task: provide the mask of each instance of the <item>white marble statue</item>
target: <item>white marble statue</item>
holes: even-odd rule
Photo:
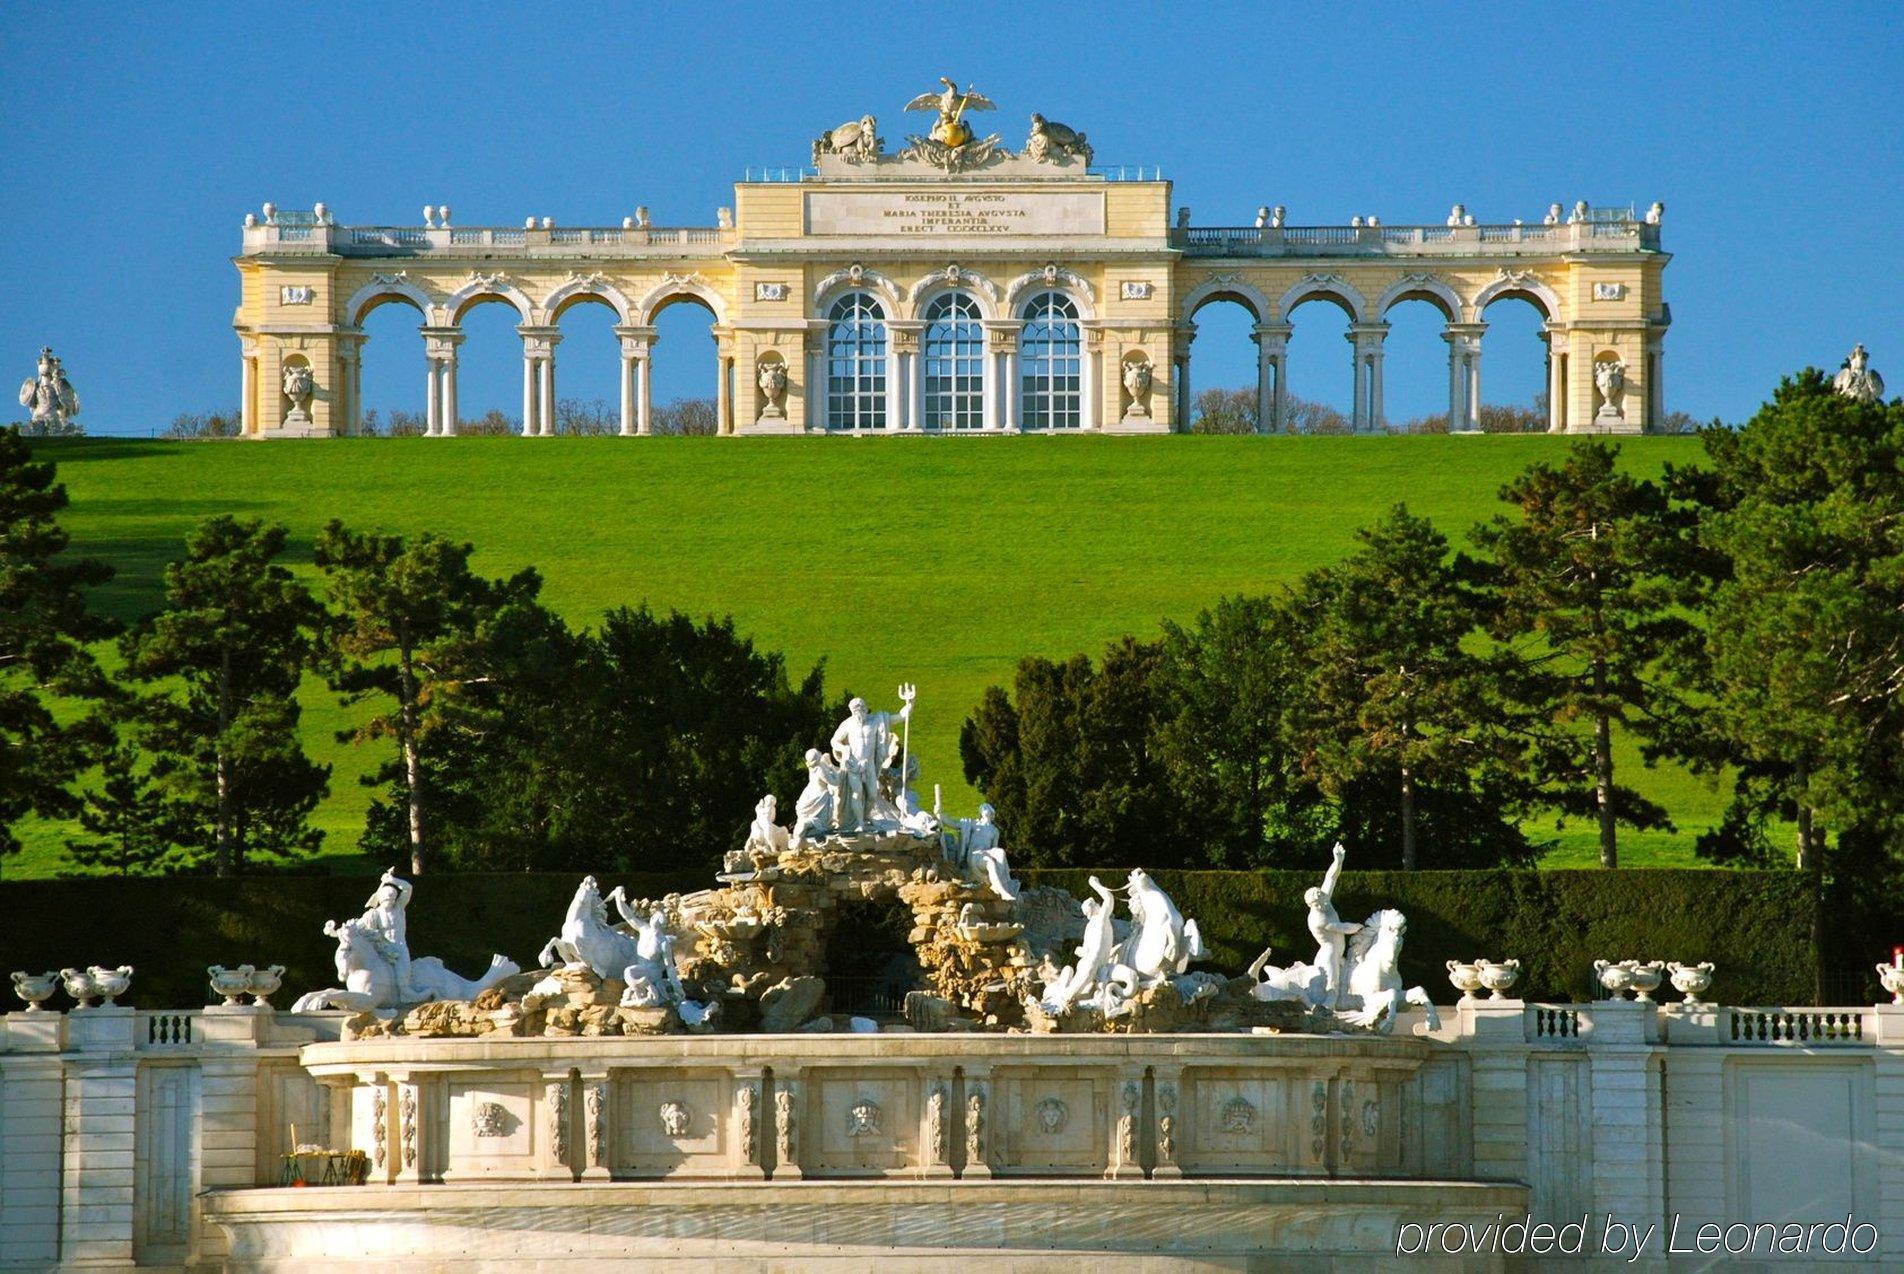
[[[1272,950],[1266,949],[1250,967],[1248,975],[1255,983],[1250,993],[1258,1000],[1296,1002],[1333,1015],[1347,1025],[1388,1033],[1404,1002],[1424,1006],[1430,1030],[1438,1027],[1440,1021],[1428,993],[1421,987],[1404,988],[1399,972],[1399,957],[1406,928],[1405,915],[1394,909],[1378,910],[1360,925],[1344,924],[1337,919],[1332,896],[1347,850],[1337,844],[1322,886],[1304,894],[1310,908],[1309,927],[1319,946],[1317,962],[1279,968],[1268,965]]]
[[[902,708],[899,713],[871,712],[863,699],[856,697],[849,702],[849,716],[837,727],[829,746],[842,774],[834,825],[841,832],[856,832],[881,826],[898,827],[904,818],[896,803],[882,791],[880,780],[884,770],[902,760],[902,739],[894,723],[908,723],[913,705],[910,685],[901,688]]]
[[[1046,982],[1040,1006],[1054,1016],[1066,1013],[1075,1005],[1085,1000],[1087,991],[1097,996],[1099,985],[1110,976],[1117,947],[1114,928],[1115,896],[1094,874],[1087,880],[1095,896],[1080,905],[1086,920],[1084,936],[1076,951],[1077,961],[1060,972],[1055,982]],[[1134,978],[1124,980],[1127,990],[1134,987]]]
[[[1623,362],[1616,358],[1597,361],[1594,365],[1594,382],[1603,402],[1596,415],[1597,420],[1613,422],[1624,421],[1624,414],[1620,402],[1625,386],[1625,367]]]
[[[857,120],[850,120],[824,133],[812,145],[812,162],[816,168],[825,156],[837,156],[849,163],[857,164],[876,160],[885,143],[877,134],[876,118],[868,113]]]
[[[642,917],[632,912],[627,905],[624,892],[619,887],[610,895],[628,924],[635,929],[636,959],[624,967],[620,974],[626,986],[620,1004],[630,1007],[649,1007],[681,1004],[686,998],[674,959],[675,938],[667,932],[664,913],[657,909]]]
[[[479,979],[467,979],[449,971],[437,957],[411,958],[408,949],[404,914],[414,889],[410,884],[386,870],[362,917],[340,923],[326,921],[324,932],[338,941],[335,964],[341,987],[313,991],[299,998],[292,1010],[300,1012],[336,1008],[360,1012],[387,1010],[438,1000],[468,1000],[520,970],[518,965],[497,953],[488,969]]]
[[[1206,953],[1196,921],[1186,921],[1172,901],[1142,869],[1132,869],[1127,880],[1127,901],[1134,930],[1124,945],[1120,961],[1134,970],[1142,986],[1152,986],[1186,971],[1190,962]]]
[[[1122,375],[1122,382],[1129,400],[1129,405],[1126,414],[1127,418],[1149,418],[1149,397],[1153,382],[1151,364],[1141,358],[1125,363]]]
[[[1833,378],[1833,389],[1840,395],[1861,403],[1875,403],[1881,401],[1884,393],[1884,382],[1881,376],[1869,367],[1866,348],[1860,343],[1855,346],[1842,367]]]
[[[1031,131],[1023,152],[1028,158],[1041,163],[1052,162],[1066,157],[1077,156],[1087,167],[1093,161],[1094,153],[1084,134],[1063,124],[1048,120],[1041,114],[1035,112],[1030,115]]]
[[[292,402],[291,410],[285,415],[285,424],[290,425],[308,424],[310,420],[309,407],[315,388],[313,372],[308,365],[301,363],[288,363],[283,367],[281,382],[282,393]]]
[[[76,417],[79,413],[79,399],[67,377],[60,359],[54,356],[50,347],[42,347],[37,364],[36,375],[23,381],[19,395],[19,405],[28,410],[30,423],[36,432],[58,434],[77,431]]]
[[[818,749],[808,749],[805,758],[808,769],[808,782],[796,802],[795,817],[790,843],[795,847],[822,839],[836,828],[836,817],[844,775],[843,771]]]
[[[1011,876],[1005,852],[1000,843],[1000,831],[995,821],[995,809],[990,803],[981,803],[977,819],[956,819],[946,826],[944,837],[946,848],[970,880],[987,884],[1001,900],[1016,901],[1020,884]]]
[[[603,979],[620,977],[625,969],[639,959],[637,939],[616,929],[609,921],[606,902],[595,876],[585,876],[572,899],[559,934],[548,942],[538,957],[539,966],[547,968],[559,962],[572,967],[586,966]]]
[[[778,359],[761,363],[757,375],[757,383],[764,400],[760,413],[760,419],[783,419],[785,415],[784,402],[789,383],[788,365]]]
[[[763,796],[756,807],[755,818],[750,828],[746,846],[747,850],[775,854],[784,851],[789,847],[790,839],[788,830],[777,824],[777,799],[770,793]]]

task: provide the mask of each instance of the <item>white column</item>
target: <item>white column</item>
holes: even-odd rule
[[[1256,337],[1258,352],[1256,403],[1256,432],[1260,434],[1270,432],[1274,422],[1274,403],[1273,364],[1274,354],[1269,340],[1259,333]]]
[[[364,415],[362,404],[362,345],[360,341],[353,351],[351,370],[351,379],[350,394],[352,418],[352,433],[360,433],[363,427]]]
[[[1442,334],[1450,349],[1450,387],[1449,428],[1452,433],[1469,433],[1478,431],[1480,339],[1486,325],[1477,323],[1450,323]]]
[[[637,429],[635,403],[635,375],[636,359],[631,350],[623,349],[621,356],[620,383],[620,435],[626,437],[635,435]]]
[[[637,360],[636,372],[638,377],[637,396],[637,436],[652,436],[651,350],[645,350]]]
[[[456,351],[453,345],[442,364],[443,390],[443,405],[441,423],[441,436],[456,436],[458,421],[458,360]]]
[[[728,361],[716,336],[717,393],[716,402],[717,434],[725,435],[732,432],[730,418],[730,382]]]
[[[1081,367],[1080,425],[1083,430],[1099,430],[1102,424],[1099,414],[1098,403],[1101,393],[1102,351],[1091,345],[1091,337],[1087,332]]]
[[[1354,350],[1354,427],[1357,432],[1374,432],[1382,426],[1382,346],[1389,328],[1386,323],[1352,324],[1348,334]]]
[[[538,406],[538,436],[553,436],[555,432],[555,362],[552,344],[541,358],[539,367]]]
[[[525,337],[523,388],[522,437],[536,436],[537,374],[536,357]]]
[[[925,429],[923,378],[921,353],[917,351],[908,351],[905,356],[905,373],[908,395],[907,427],[916,430]]]
[[[436,436],[439,430],[440,412],[440,393],[439,364],[437,359],[433,354],[426,357],[426,423],[425,436]]]
[[[1020,356],[1014,333],[1011,346],[1006,350],[1004,359],[1005,379],[1004,389],[1005,417],[1003,428],[1014,431],[1022,429],[1022,387],[1020,373]]]
[[[827,405],[825,352],[819,349],[809,349],[806,356],[806,381],[803,387],[804,397],[804,419],[805,429],[810,432],[823,432],[827,424],[826,415]]]
[[[257,373],[256,358],[256,346],[254,341],[247,339],[241,341],[241,432],[248,436],[255,432],[257,427],[255,402]]]
[[[1546,334],[1548,350],[1547,383],[1548,405],[1548,433],[1563,433],[1566,429],[1566,363],[1567,341],[1563,334],[1551,330]]]

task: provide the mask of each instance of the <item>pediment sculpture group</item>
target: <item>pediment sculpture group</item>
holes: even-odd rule
[[[791,827],[780,824],[774,795],[760,799],[744,850],[729,856],[729,871],[803,849],[877,854],[883,846],[936,844],[938,859],[987,897],[1017,909],[1025,890],[1012,875],[992,806],[981,804],[977,817],[950,819],[922,807],[911,785],[919,773],[908,739],[917,690],[902,684],[898,711],[875,711],[856,697],[825,749],[806,752],[808,779],[796,802]],[[1141,867],[1116,889],[1090,877],[1091,897],[1080,902],[1083,935],[1061,967],[1053,950],[1044,951],[1036,990],[1028,994],[1026,1008],[1053,1020],[1088,1010],[1106,1022],[1130,1014],[1142,996],[1173,986],[1186,1006],[1244,983],[1190,966],[1209,955],[1201,932]],[[1266,949],[1247,971],[1247,995],[1257,1001],[1297,1005],[1319,1029],[1390,1031],[1405,1004],[1422,1006],[1431,1028],[1439,1021],[1424,989],[1403,987],[1398,966],[1407,921],[1398,910],[1380,909],[1361,923],[1343,922],[1333,900],[1347,851],[1339,844],[1320,885],[1305,892],[1309,934],[1317,944],[1314,960],[1276,968]],[[541,980],[529,994],[558,994],[564,969],[621,981],[624,1008],[672,1008],[689,1029],[713,1029],[719,1003],[692,1000],[676,966],[677,940],[664,909],[632,905],[620,886],[604,894],[593,875],[581,880],[557,934],[540,952]],[[500,954],[479,978],[462,978],[435,958],[410,956],[405,915],[414,885],[386,870],[359,917],[324,925],[337,942],[336,969],[342,986],[310,992],[296,1003],[297,1011],[336,1008],[387,1015],[431,1001],[472,1000],[521,970]]]
[[[979,138],[963,118],[967,112],[995,110],[997,105],[971,87],[961,91],[954,80],[941,77],[941,88],[918,95],[904,109],[934,113],[936,119],[926,134],[908,136],[908,145],[893,158],[923,162],[948,173],[974,170],[994,158],[1012,158],[996,133]],[[816,167],[829,155],[850,164],[878,163],[885,155],[875,116],[867,114],[826,131],[812,145],[812,162]],[[1089,166],[1095,154],[1084,133],[1034,112],[1030,116],[1030,131],[1020,155],[1038,164],[1061,164],[1074,158]]]

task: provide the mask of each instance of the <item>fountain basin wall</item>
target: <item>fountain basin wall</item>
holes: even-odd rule
[[[1072,1036],[925,1034],[339,1040],[345,1016],[235,1007],[166,1013],[122,1008],[9,1014],[0,1020],[0,1267],[37,1269],[95,1264],[244,1269],[356,1260],[386,1268],[479,1268],[487,1264],[700,1260],[807,1267],[828,1258],[891,1261],[1039,1251],[1088,1255],[1091,1266],[1204,1253],[1220,1264],[1393,1256],[1400,1225],[1512,1216],[1650,1225],[1855,1221],[1876,1227],[1875,1262],[1904,1265],[1904,1007],[1760,1008],[1613,1003],[1543,1005],[1501,1000],[1444,1009],[1444,1028],[1424,1035],[1406,1014],[1393,1038],[1230,1035]],[[279,1189],[280,1157],[299,1141],[382,1153],[364,1187]]]

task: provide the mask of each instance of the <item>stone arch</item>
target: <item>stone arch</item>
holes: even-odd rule
[[[945,292],[961,292],[971,297],[977,304],[983,320],[995,320],[1005,316],[1001,311],[1002,293],[996,283],[979,273],[954,266],[923,276],[907,293],[907,308],[911,318],[923,320],[927,307]]]
[[[533,302],[517,285],[501,278],[473,278],[446,299],[442,304],[448,324],[460,324],[463,316],[472,305],[492,300],[499,300],[513,307],[517,311],[521,324],[537,323],[538,316]]]
[[[1005,308],[1008,315],[1016,315],[1027,297],[1046,290],[1056,290],[1068,296],[1077,308],[1080,321],[1096,318],[1095,290],[1088,280],[1069,268],[1053,266],[1047,266],[1038,270],[1029,271],[1015,278],[1006,289]]]
[[[897,284],[889,277],[877,271],[857,265],[829,274],[816,285],[813,294],[813,312],[822,318],[833,302],[846,293],[853,291],[865,291],[880,298],[884,304],[888,321],[900,318],[902,306],[902,293]]]
[[[1347,312],[1352,323],[1367,323],[1367,301],[1358,291],[1339,275],[1329,274],[1310,274],[1286,291],[1280,299],[1275,310],[1277,323],[1287,324],[1291,322],[1290,315],[1300,304],[1313,299],[1323,299],[1331,301]]]
[[[352,327],[361,327],[362,320],[369,311],[384,303],[400,300],[409,303],[419,311],[426,324],[432,319],[433,300],[423,289],[407,279],[381,277],[372,280],[354,293],[346,305],[346,323]]]
[[[652,326],[657,313],[667,305],[681,299],[691,299],[702,304],[712,312],[716,324],[725,325],[728,319],[726,302],[718,290],[697,275],[689,276],[669,275],[647,292],[633,307],[634,323],[640,326]]]
[[[1396,281],[1385,290],[1374,305],[1374,313],[1378,319],[1384,318],[1394,306],[1408,300],[1424,300],[1438,307],[1447,323],[1462,322],[1465,306],[1458,292],[1446,281],[1436,276],[1421,274],[1413,274]]]
[[[1475,321],[1481,321],[1487,307],[1495,301],[1510,297],[1525,299],[1540,309],[1546,322],[1557,322],[1561,316],[1561,303],[1557,294],[1543,281],[1530,271],[1503,272],[1489,283],[1474,297],[1473,310]]]
[[[1182,322],[1189,323],[1203,306],[1216,301],[1233,301],[1250,310],[1258,324],[1272,322],[1278,312],[1273,302],[1257,287],[1240,276],[1232,274],[1219,274],[1204,279],[1186,294],[1181,311]]]
[[[619,287],[598,274],[585,278],[572,278],[559,286],[549,294],[542,307],[548,323],[558,322],[563,311],[574,303],[593,300],[609,306],[615,313],[617,324],[626,326],[633,323],[634,305]]]

